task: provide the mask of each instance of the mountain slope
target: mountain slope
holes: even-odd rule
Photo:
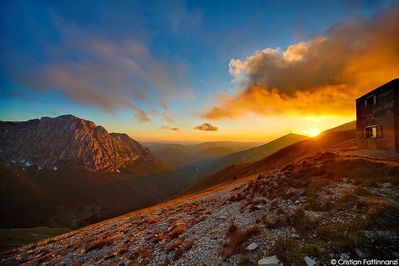
[[[130,138],[125,134],[119,134],[115,133],[109,134],[102,126],[96,126],[93,122],[81,119],[71,115],[65,115],[54,118],[45,117],[40,119],[30,120],[26,122],[0,122],[0,157],[10,162],[15,161],[29,166],[34,165],[42,167],[53,167],[60,163],[68,163],[77,166],[82,166],[90,170],[97,170],[101,169],[116,170],[120,167],[130,162],[137,160],[150,161],[155,159],[148,149],[142,146],[137,142]]]
[[[0,254],[0,262],[5,265],[28,265],[35,264],[68,265],[82,263],[101,265],[111,265],[117,263],[147,265],[256,265],[259,260],[267,256],[275,255],[287,265],[306,265],[304,259],[307,255],[322,265],[330,264],[331,259],[350,258],[397,259],[399,228],[397,222],[399,218],[399,160],[365,157],[356,153],[352,142],[343,140],[349,136],[334,133],[323,139],[315,139],[312,145],[308,140],[292,145],[285,150],[301,156],[293,159],[290,153],[278,153],[279,164],[288,161],[280,166],[273,165],[273,160],[263,160],[258,169],[248,176],[246,172],[232,183],[220,185],[145,209],[137,211],[46,240],[14,249]],[[255,249],[248,250],[250,243]]]
[[[331,132],[347,131],[350,130],[356,130],[356,121],[352,121],[345,123],[336,127],[329,129],[325,131],[324,132],[324,133]]]
[[[1,122],[0,127],[0,183],[0,228],[47,226],[75,228],[136,209],[145,207],[163,200],[179,192],[188,185],[188,181],[173,173],[172,168],[158,159],[146,148],[125,134],[109,133],[100,126],[95,126],[93,122],[83,120],[73,116],[63,116],[55,118],[45,118],[18,123],[12,122]]]
[[[291,134],[286,135],[261,146],[253,148],[238,152],[222,157],[210,160],[199,162],[188,166],[180,170],[180,171],[185,173],[186,175],[190,173],[192,175],[199,180],[194,187],[200,187],[207,184],[207,182],[203,183],[201,178],[209,175],[221,170],[226,167],[237,164],[241,164],[245,163],[254,162],[263,158],[285,147],[297,142],[307,139],[307,137],[291,133]]]
[[[263,158],[269,155],[282,148],[303,140],[308,139],[308,137],[296,134],[291,133],[282,137],[281,137],[261,146],[260,146],[243,151],[238,152],[224,157],[217,160],[217,164],[221,166],[224,165],[240,164],[249,162],[253,162]]]
[[[94,172],[78,166],[64,165],[58,165],[57,172],[50,168],[44,168],[40,170],[32,166],[24,169],[14,166],[7,166],[5,162],[0,162],[0,181],[2,185],[0,189],[0,228],[7,228],[44,226],[75,228],[136,209],[145,207],[165,199],[179,192],[186,185],[183,179],[163,171],[157,174],[147,175],[142,174],[149,172],[150,168],[156,168],[154,164],[149,165],[138,160],[120,169],[120,174],[107,171],[100,171]]]
[[[181,145],[183,144],[165,143],[145,143],[155,155],[159,158],[171,164],[178,168],[200,161],[213,159],[217,157],[220,157],[240,151],[249,149],[261,145],[256,142],[246,142],[224,141],[215,141],[213,142],[206,142],[197,144]]]
[[[202,188],[232,180],[244,175],[249,175],[255,173],[267,165],[269,170],[270,171],[289,163],[290,161],[295,160],[316,152],[342,145],[348,142],[354,145],[356,134],[356,130],[350,130],[348,131],[338,131],[322,133],[318,137],[304,140],[298,142],[283,148],[277,151],[273,154],[261,160],[254,162],[244,163],[236,165],[231,165],[217,172],[199,179],[193,187],[195,189]]]

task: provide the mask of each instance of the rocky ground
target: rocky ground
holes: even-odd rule
[[[152,265],[257,265],[257,261],[267,256],[275,255],[287,265],[305,265],[305,256],[323,264],[328,264],[332,258],[346,257],[357,258],[385,258],[394,259],[399,257],[399,163],[396,159],[369,156],[336,150],[332,150],[311,155],[293,162],[280,169],[271,172],[267,170],[223,185],[99,223],[59,236],[11,250],[0,255],[0,264],[5,265]]]

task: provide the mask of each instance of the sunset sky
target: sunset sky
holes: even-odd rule
[[[176,1],[0,1],[0,120],[21,120],[66,114],[73,114],[101,125],[112,132],[125,132],[137,140],[196,141],[220,140],[267,141],[290,132],[310,135],[312,131],[327,129],[355,119],[355,99],[366,92],[399,76],[399,1]]]

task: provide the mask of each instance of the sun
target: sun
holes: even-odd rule
[[[310,137],[315,137],[320,134],[320,130],[315,128],[311,128],[313,129],[310,129],[309,133]]]

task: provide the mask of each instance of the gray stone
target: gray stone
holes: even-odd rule
[[[384,183],[380,186],[383,188],[387,188],[391,187],[391,183],[387,182]]]
[[[258,261],[258,265],[267,266],[283,266],[283,264],[275,255],[273,256],[266,257]]]
[[[301,238],[299,234],[297,234],[295,233],[291,235],[292,238],[299,239]]]
[[[256,243],[252,242],[251,244],[246,247],[246,249],[250,251],[255,250],[258,246]]]
[[[317,265],[317,262],[310,257],[309,256],[305,256],[304,259],[304,260],[307,265],[308,266],[313,266]]]
[[[346,253],[341,253],[340,256],[341,259],[346,259],[344,260],[350,259],[350,256]]]

